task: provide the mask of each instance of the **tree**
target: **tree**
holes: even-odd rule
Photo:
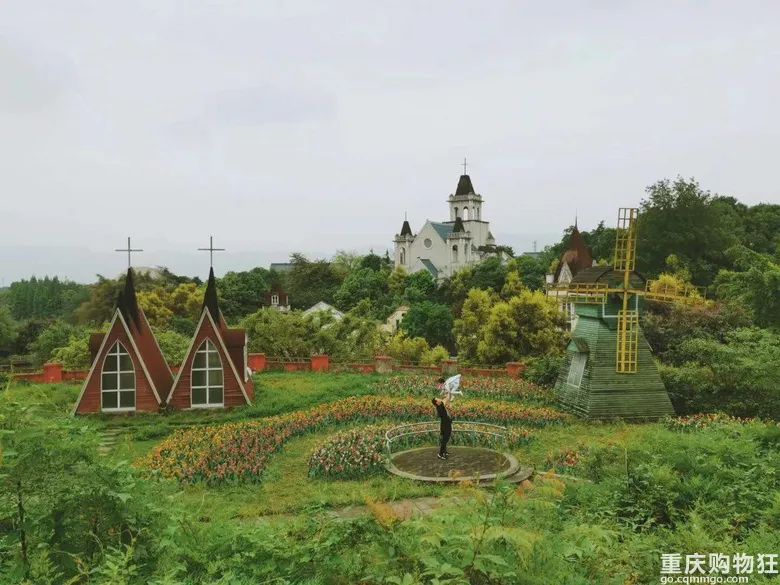
[[[311,261],[301,254],[296,253],[291,256],[291,269],[285,276],[285,285],[292,307],[305,309],[321,301],[335,303],[335,295],[341,285],[342,279],[326,260]]]
[[[338,361],[361,360],[370,360],[380,353],[384,342],[383,335],[379,329],[377,321],[363,316],[355,311],[350,311],[340,320],[336,321],[329,319],[324,321],[315,316],[308,316],[309,326],[317,331],[314,341],[314,347],[315,351],[328,354],[333,359]]]
[[[223,278],[219,279],[218,286],[221,303],[220,307],[227,319],[239,319],[256,311],[263,306],[264,294],[270,290],[269,276],[267,270],[258,267],[249,271],[239,272],[228,272]],[[202,292],[199,297],[202,301]]]
[[[98,274],[98,281],[94,284],[90,286],[89,298],[79,306],[74,315],[75,322],[79,324],[98,324],[110,320],[115,309],[117,300],[124,283],[113,279],[108,279]]]
[[[403,290],[404,299],[409,303],[415,303],[431,299],[436,289],[436,282],[431,274],[426,270],[416,272],[407,276],[404,291]]]
[[[387,272],[364,267],[351,272],[340,286],[334,297],[334,301],[339,308],[347,311],[352,309],[362,300],[367,299],[377,306],[387,304],[387,298],[389,293]]]
[[[423,337],[409,337],[403,332],[398,332],[388,342],[385,349],[387,354],[397,360],[404,363],[420,363],[426,353],[430,351],[430,346]]]
[[[682,365],[680,350],[681,345],[688,340],[696,338],[701,339],[710,339],[724,344],[728,333],[751,324],[750,314],[739,303],[709,302],[696,305],[656,303],[650,303],[642,318],[643,332],[655,356],[665,362]]]
[[[563,332],[564,320],[555,301],[539,291],[533,292],[526,290],[506,301],[499,299],[494,293],[473,289],[464,304],[460,319],[455,321],[454,330],[460,358],[468,363],[499,364],[529,356],[539,356],[558,353],[563,347],[565,336]]]
[[[241,327],[245,329],[249,340],[248,348],[252,352],[263,353],[269,356],[280,357],[309,357],[315,350],[313,344],[316,329],[297,311],[285,313],[272,309],[261,309],[241,320]]]
[[[483,327],[477,349],[477,356],[481,363],[495,364],[518,360],[528,356],[541,356],[560,352],[563,347],[564,336],[562,332],[564,321],[555,301],[541,292],[525,291],[507,301],[497,303],[492,307],[488,320]]]
[[[45,328],[34,342],[30,344],[30,349],[32,353],[34,361],[39,365],[45,363],[51,359],[57,349],[66,346],[69,342],[70,338],[78,333],[80,329],[63,321],[56,320],[52,322],[49,326]]]
[[[728,255],[737,270],[720,270],[715,281],[715,288],[720,299],[742,302],[753,314],[756,324],[763,327],[780,328],[780,264],[774,262],[770,256],[754,252],[741,245],[728,249]]]
[[[729,261],[725,253],[726,249],[738,243],[743,228],[738,212],[730,205],[724,203],[722,198],[715,198],[701,188],[695,180],[687,181],[679,177],[673,183],[666,179],[647,187],[647,198],[642,201],[638,225],[637,261],[640,270],[652,278],[665,271],[666,259],[673,253],[689,269],[694,283],[700,285],[709,285],[719,269],[729,267]]]
[[[477,352],[483,325],[487,322],[492,308],[496,301],[496,296],[495,292],[478,289],[472,289],[468,293],[462,309],[460,318],[454,321],[453,332],[458,350],[459,359],[465,362],[474,362],[477,358]]]
[[[92,331],[90,330],[80,330],[70,336],[66,344],[54,350],[51,357],[51,361],[63,364],[64,368],[70,370],[84,370],[89,368],[91,364],[91,355],[89,341]]]
[[[401,323],[402,330],[410,337],[423,337],[431,346],[440,345],[452,349],[454,340],[452,335],[453,317],[449,308],[445,305],[428,301],[424,301],[411,306]]]
[[[156,338],[162,352],[168,364],[176,366],[180,365],[183,361],[191,340],[191,336],[186,336],[171,330],[156,331]]]
[[[10,352],[14,347],[14,343],[16,340],[16,325],[12,317],[10,310],[4,305],[0,305],[0,352]]]
[[[508,265],[508,274],[517,273],[520,277],[524,286],[530,290],[542,290],[545,286],[545,278],[547,271],[547,266],[541,261],[531,256],[524,255],[513,259]]]
[[[28,280],[23,280],[11,283],[8,292],[8,300],[13,316],[17,319],[36,319],[61,317],[69,313],[79,304],[85,300],[88,294],[88,288],[84,285],[66,281],[60,281],[56,276],[52,278],[47,277],[40,279],[33,277]]]

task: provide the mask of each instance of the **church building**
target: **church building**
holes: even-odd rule
[[[166,404],[173,409],[226,408],[250,404],[255,393],[248,365],[247,338],[244,330],[229,328],[219,308],[213,267],[210,271],[200,319],[191,343],[167,397]]]
[[[134,285],[132,268],[128,268],[124,288],[120,293],[114,313],[107,332],[93,334],[90,339],[90,349],[92,357],[92,364],[74,409],[74,414],[107,413],[157,412],[171,387],[173,376],[142,309],[138,306]]]
[[[395,268],[404,268],[409,273],[427,270],[436,280],[451,276],[463,268],[476,264],[484,258],[495,254],[495,241],[489,227],[489,222],[483,220],[482,211],[483,197],[476,193],[469,175],[460,176],[455,193],[450,195],[447,201],[449,206],[449,220],[440,222],[426,221],[417,234],[413,233],[408,221],[404,220],[400,233],[395,236],[394,243]]]

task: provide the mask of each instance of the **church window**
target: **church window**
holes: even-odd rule
[[[463,210],[463,220],[469,220],[469,209],[468,207],[464,207]]]
[[[117,341],[106,356],[103,366],[101,380],[101,407],[103,411],[127,411],[135,409],[136,391],[134,366],[129,354],[121,343]]]
[[[222,407],[224,402],[224,388],[222,363],[219,353],[214,344],[207,338],[196,352],[192,365],[191,384],[191,402],[193,407]]]
[[[458,262],[458,247],[457,245],[453,245],[452,248],[452,252],[453,262]]]
[[[576,387],[580,387],[587,359],[587,352],[576,352],[572,357],[567,378],[567,384]]]
[[[432,247],[432,240],[429,238],[425,238],[424,243],[425,248],[429,248],[428,249]]]
[[[457,219],[459,216],[459,209],[456,205],[456,207],[454,207],[455,218]]]
[[[279,303],[279,295],[277,294],[273,294],[271,297],[271,303],[273,306],[277,306]]]
[[[406,249],[402,248],[400,250],[400,263],[402,264],[406,264],[406,255],[405,250]]]

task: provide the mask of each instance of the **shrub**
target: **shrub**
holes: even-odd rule
[[[162,330],[155,334],[161,350],[167,362],[173,365],[178,365],[182,363],[190,343],[191,338],[172,330]]]
[[[546,387],[553,387],[565,362],[565,357],[548,355],[536,358],[529,358],[525,361],[526,367],[524,377],[531,382]]]
[[[421,365],[432,366],[440,365],[441,363],[449,358],[449,353],[442,345],[438,345],[424,352],[420,361]]]
[[[179,430],[159,444],[140,464],[166,477],[175,478],[185,482],[203,481],[212,484],[227,482],[259,481],[270,456],[292,437],[320,427],[360,420],[373,421],[383,419],[418,420],[432,418],[432,408],[428,399],[363,396],[320,405],[307,411],[298,411],[261,420]],[[519,404],[477,400],[464,400],[457,403],[454,416],[467,420],[491,422],[500,424],[517,423],[534,426],[563,423],[569,420],[568,415],[549,408],[524,406]]]

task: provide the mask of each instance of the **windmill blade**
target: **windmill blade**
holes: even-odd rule
[[[607,283],[573,283],[566,285],[547,286],[548,295],[563,299],[565,303],[600,304],[606,302],[609,289]],[[556,294],[549,294],[552,292]]]
[[[618,314],[617,327],[617,342],[616,371],[619,373],[636,373],[638,370],[638,348],[639,318],[638,311],[634,310],[620,310]]]
[[[638,208],[620,208],[616,233],[616,239],[614,261],[614,270],[631,272],[635,269],[636,249],[636,241]]]

